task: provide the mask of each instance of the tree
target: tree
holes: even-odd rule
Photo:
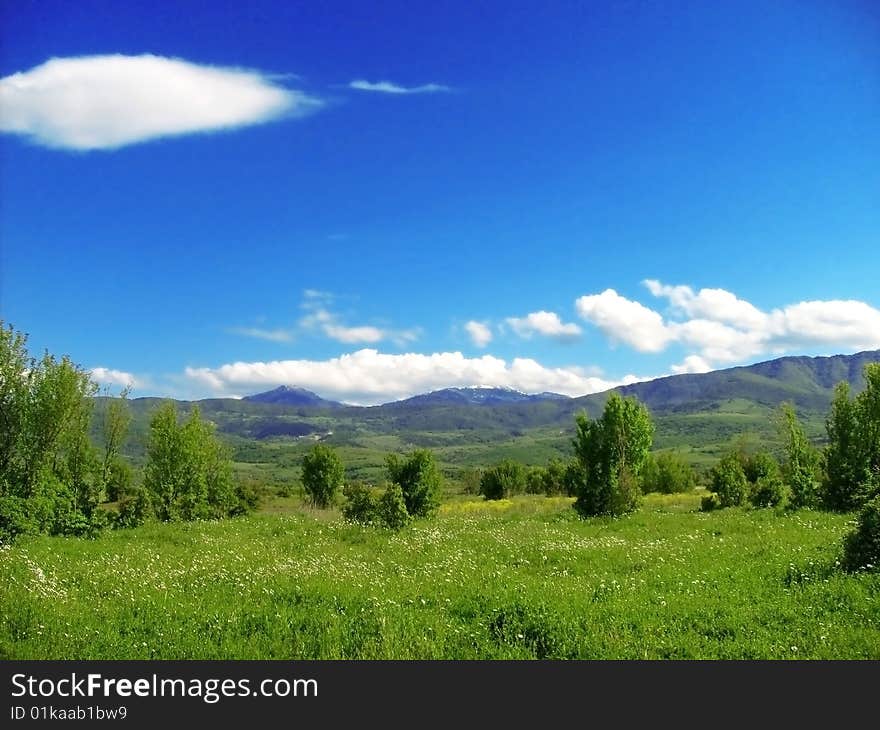
[[[850,398],[850,388],[845,381],[837,386],[826,426],[828,445],[824,454],[826,476],[822,492],[822,502],[830,509],[841,511],[858,509],[880,491],[880,362],[865,366],[866,389],[853,399]]]
[[[858,570],[880,570],[880,496],[876,496],[867,502],[860,510],[856,527],[844,539],[844,557],[843,564],[845,569],[853,571]]]
[[[120,455],[131,421],[131,415],[127,400],[130,393],[130,387],[125,387],[117,398],[105,397],[102,404],[101,433],[103,444],[103,450],[101,462],[101,484],[109,501],[115,501],[121,497],[130,484],[130,471]]]
[[[379,499],[377,506],[379,522],[389,529],[397,531],[406,526],[411,519],[406,507],[403,493],[399,484],[391,483]]]
[[[792,405],[785,402],[781,407],[782,415],[782,432],[785,448],[785,457],[782,467],[783,478],[790,488],[791,498],[791,507],[796,508],[808,508],[817,506],[819,497],[819,453],[809,442]]]
[[[710,488],[717,496],[717,506],[722,507],[739,506],[745,504],[748,498],[749,488],[749,483],[742,465],[742,461],[738,452],[729,452],[710,470]]]
[[[99,527],[100,517],[94,514],[96,503],[93,452],[88,436],[91,398],[97,389],[89,374],[65,356],[59,360],[47,352],[39,359],[30,357],[26,348],[27,336],[0,322],[0,535],[11,537],[23,532],[48,532],[54,534],[89,534]]]
[[[673,452],[663,452],[656,455],[650,453],[642,470],[642,489],[643,493],[656,492],[667,494],[691,491],[696,487],[696,475],[691,465],[678,454]]]
[[[144,487],[156,516],[162,521],[204,519],[228,516],[239,511],[230,457],[215,436],[213,425],[202,420],[198,408],[194,407],[185,423],[179,423],[175,402],[169,401],[160,406],[151,420],[144,475]]]
[[[407,458],[401,459],[397,454],[391,454],[386,457],[386,467],[390,481],[400,485],[408,513],[414,517],[425,517],[435,512],[439,505],[443,479],[432,452],[426,449],[414,450]]]
[[[302,482],[307,495],[315,506],[325,508],[334,502],[338,490],[342,487],[345,476],[345,469],[337,453],[331,447],[318,443],[303,457],[302,466]]]
[[[526,485],[527,473],[523,465],[509,459],[506,459],[484,472],[481,479],[480,492],[486,500],[498,500],[523,492]]]
[[[547,496],[562,495],[567,494],[566,479],[566,465],[560,458],[554,457],[549,460],[546,468],[544,472],[544,492]]]
[[[531,466],[526,470],[525,483],[525,492],[529,494],[541,494],[545,493],[545,488],[547,475],[547,471],[544,467],[538,466]]]
[[[577,432],[573,443],[576,457],[584,471],[584,480],[577,485],[575,508],[582,516],[606,514],[621,515],[637,509],[640,492],[638,480],[652,444],[654,428],[648,409],[635,398],[623,398],[617,393],[612,393],[600,418],[591,421],[583,412],[576,417]]]
[[[780,468],[778,463],[769,452],[762,450],[747,458],[743,466],[743,471],[749,483],[748,500],[756,507],[769,507],[778,505],[784,502],[788,495],[787,488],[783,480]]]

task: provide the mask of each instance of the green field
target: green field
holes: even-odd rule
[[[0,548],[0,659],[391,658],[880,658],[880,574],[846,575],[833,568],[851,517],[817,512],[730,509],[712,513],[698,512],[698,494],[646,497],[641,511],[621,519],[578,519],[566,498],[523,497],[495,502],[462,497],[444,503],[437,518],[416,522],[399,534],[347,524],[334,511],[310,511],[293,498],[270,500],[259,514],[218,522],[158,524],[107,533],[95,540],[37,536]]]

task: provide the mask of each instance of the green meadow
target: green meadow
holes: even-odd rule
[[[134,529],[103,532],[97,539],[32,536],[0,548],[0,657],[7,659],[435,659],[880,658],[880,574],[836,571],[843,534],[852,527],[852,516],[805,510],[794,512],[737,508],[700,513],[699,494],[646,496],[640,511],[619,519],[577,517],[569,499],[525,496],[490,502],[463,495],[445,502],[434,519],[416,521],[399,533],[345,523],[335,510],[311,510],[294,497],[269,499],[258,513],[229,520],[145,525]]]

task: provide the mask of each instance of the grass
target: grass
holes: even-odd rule
[[[109,533],[95,540],[38,537],[0,549],[0,659],[371,658],[880,658],[880,575],[842,573],[834,568],[849,517],[808,511],[789,514],[733,509],[708,514],[697,511],[699,495],[651,496],[638,513],[619,520],[579,520],[565,498],[521,497],[496,503],[465,497],[445,503],[435,519],[417,522],[399,534],[346,524],[333,512],[312,512],[292,498],[275,500],[260,514],[221,522],[154,525]]]

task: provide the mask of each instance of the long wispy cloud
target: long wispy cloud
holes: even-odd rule
[[[345,344],[376,344],[383,341],[391,341],[401,347],[416,341],[422,334],[421,328],[396,329],[371,325],[348,325],[343,322],[341,316],[329,309],[334,297],[331,293],[309,289],[304,291],[304,300],[300,306],[307,312],[299,321],[299,327],[307,331],[320,332],[330,339]]]
[[[417,86],[406,87],[393,82],[387,81],[370,82],[362,79],[358,79],[350,82],[348,87],[355,90],[369,92],[396,95],[421,94],[440,93],[452,91],[451,87],[445,85],[434,83],[430,83]]]
[[[146,54],[137,56],[105,55],[52,59],[36,67],[0,79],[0,131],[21,135],[33,142],[47,147],[80,150],[111,149],[168,136],[233,129],[287,117],[303,116],[322,107],[324,102],[303,92],[279,85],[278,77],[253,70],[203,65],[179,59]]]
[[[638,380],[634,375],[617,381],[603,379],[578,368],[547,367],[532,359],[519,357],[509,361],[488,355],[470,359],[459,352],[388,354],[372,349],[362,349],[355,352],[326,360],[289,360],[265,362],[236,362],[215,367],[187,368],[184,374],[194,386],[212,393],[241,395],[286,384],[308,388],[326,397],[363,405],[382,403],[441,388],[470,386],[507,387],[530,393],[550,391],[575,396],[601,391]]]
[[[820,300],[804,301],[765,311],[723,289],[694,289],[683,285],[670,286],[656,280],[645,280],[644,284],[654,296],[669,301],[669,311],[666,317],[659,312],[608,289],[598,294],[582,296],[576,302],[576,308],[581,318],[595,326],[614,342],[627,344],[639,352],[654,353],[663,351],[673,344],[681,345],[688,352],[685,361],[673,367],[673,372],[699,372],[765,355],[777,356],[794,351],[807,349],[820,352],[880,349],[880,310],[858,300]]]
[[[268,329],[253,327],[234,327],[229,329],[228,332],[241,336],[273,342],[285,343],[293,341],[295,334],[292,330],[282,328]]]

